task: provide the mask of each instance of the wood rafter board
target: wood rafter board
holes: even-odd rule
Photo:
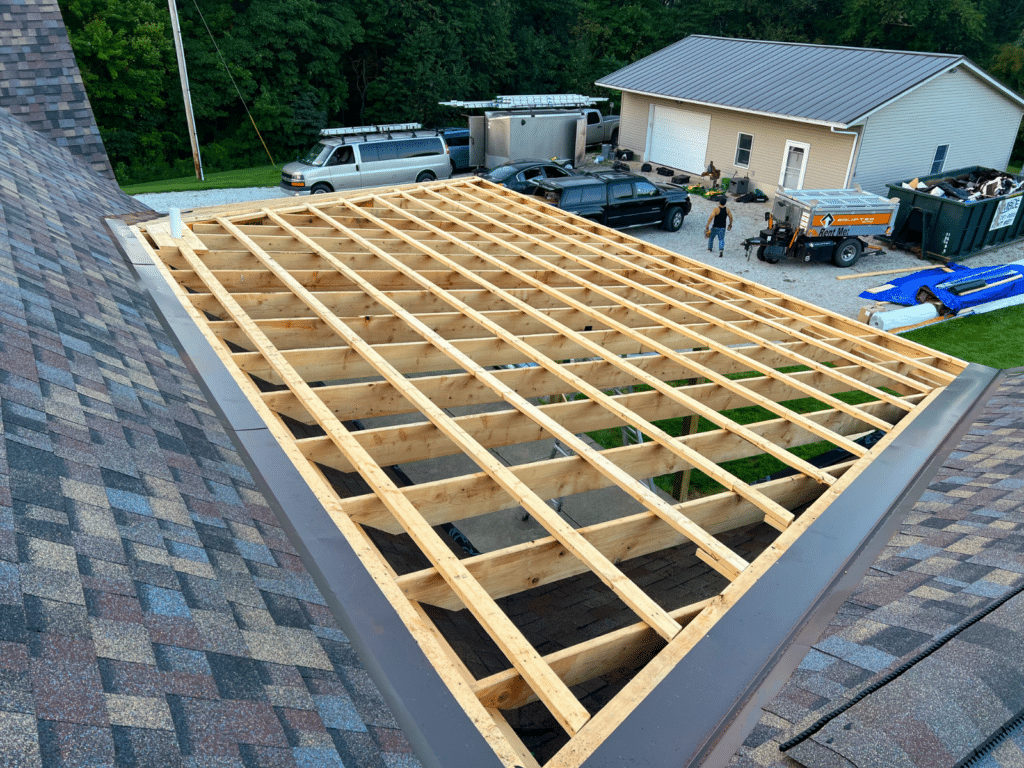
[[[166,219],[133,227],[189,311],[498,756],[509,765],[538,765],[502,714],[538,699],[565,733],[548,766],[577,767],[794,539],[929,401],[965,367],[961,362],[476,179],[190,212],[182,239],[172,239]],[[633,613],[633,622],[542,656],[501,607],[503,598],[581,574],[592,574]],[[670,605],[656,601],[623,572],[631,558],[686,545],[728,585],[718,594]],[[517,507],[548,531],[544,538],[471,557],[456,555],[435,526]],[[507,660],[505,670],[477,679],[431,621],[427,607],[469,611]],[[546,500],[616,486],[638,504],[620,519],[574,529]],[[646,478],[694,467],[724,485],[723,493],[679,503],[650,491]],[[471,461],[471,473],[400,488],[383,468],[459,454]],[[654,656],[604,708],[585,707],[572,687]],[[795,470],[788,478],[751,486],[718,466],[727,460],[765,453]],[[780,531],[774,543],[751,563],[721,542],[721,534],[762,521]],[[490,449],[556,437],[572,454],[508,467]],[[430,566],[400,574],[375,545],[376,531],[400,536]],[[853,454],[846,462],[821,470],[790,453],[794,446],[824,440]],[[602,451],[578,435],[620,425],[636,428],[648,441]],[[674,439],[655,424],[663,419],[696,414],[714,423],[713,430]],[[359,473],[373,493],[343,499],[327,479],[335,471]],[[743,426],[723,412],[752,404],[767,409],[773,418]],[[813,396],[825,409],[801,416],[780,403]],[[870,452],[854,440],[877,429],[886,435]],[[854,389],[873,398],[856,407],[835,396]],[[371,428],[351,431],[345,423],[358,419]]]

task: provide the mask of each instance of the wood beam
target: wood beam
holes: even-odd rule
[[[481,474],[473,474],[429,482],[403,489],[427,520],[433,524],[452,522],[512,507],[507,498]],[[612,483],[577,456],[516,465],[513,469],[520,478],[545,498],[556,498],[609,487]],[[641,478],[661,475],[689,467],[688,463],[674,454],[658,450],[654,443],[646,443],[606,450],[604,455],[630,473]],[[715,461],[727,461],[752,455],[754,449],[747,443],[730,438],[723,432],[706,432],[677,439],[691,441],[702,450],[708,451]],[[372,495],[349,498],[343,502],[344,509],[356,522],[391,532],[398,532],[386,509]],[[851,417],[831,410],[809,415],[846,434],[857,435],[859,426]],[[781,420],[753,425],[767,436],[771,435],[785,444],[794,428]],[[884,415],[894,409],[887,404],[873,403],[862,406]]]
[[[451,582],[463,601],[513,665],[520,670],[553,715],[570,734],[578,733],[590,716],[568,689],[546,665],[518,629],[494,603],[430,526],[422,518],[385,473],[362,454],[362,449],[352,438],[350,433],[323,407],[311,403],[311,407],[322,410],[320,422],[334,437],[340,450],[362,466],[363,476],[377,495],[388,503],[390,510],[428,558]],[[267,359],[272,361],[278,373],[293,390],[312,401],[316,399],[308,385],[293,371],[262,335],[258,328],[249,327],[249,336]],[[196,256],[191,254],[190,262],[210,290],[238,323],[251,325],[241,309]],[[183,253],[189,256],[188,248],[182,248]]]
[[[459,453],[458,448],[430,423],[421,421],[366,429],[357,433],[357,439],[380,466],[404,464]],[[537,423],[523,421],[516,410],[509,410],[505,409],[454,417],[456,422],[487,449],[544,440],[548,435]],[[587,399],[536,406],[566,429],[575,434],[622,426],[622,422],[617,415]],[[681,417],[695,414],[685,404],[666,398],[657,391],[615,396],[611,399],[640,418],[650,421]],[[683,387],[691,400],[699,400],[707,407],[723,411],[748,405],[746,399],[736,393],[713,384]],[[345,464],[333,449],[331,441],[324,436],[297,440],[300,449],[308,459],[347,473],[356,469]],[[789,396],[791,391],[772,380],[751,379],[750,389],[758,389],[762,397],[777,398]],[[794,442],[785,444],[786,449],[821,438],[798,425],[792,430]],[[769,418],[760,423],[790,424],[789,420]],[[756,443],[751,443],[751,456],[762,452]],[[754,424],[747,424],[751,433],[760,434]],[[860,416],[847,414],[855,423]],[[754,386],[759,381],[767,382],[761,387]],[[837,386],[834,380],[827,383]]]
[[[469,570],[489,594],[496,599],[523,592],[586,572],[575,560],[565,557],[564,549],[551,537],[537,540],[472,557],[464,561]],[[579,529],[579,533],[614,562],[626,562],[634,558],[686,544],[688,540],[651,512],[643,512]],[[677,509],[711,534],[717,535],[765,520],[763,511],[732,492],[724,492],[676,505]],[[396,582],[410,600],[456,611],[463,606],[434,567],[399,576]],[[805,476],[793,476],[764,483],[761,490],[780,504],[790,508],[813,502],[822,492],[824,488]],[[833,470],[840,476],[855,462],[846,461]]]

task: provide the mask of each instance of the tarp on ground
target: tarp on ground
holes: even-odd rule
[[[1024,265],[1018,264],[997,265],[988,267],[970,268],[951,262],[945,268],[937,267],[890,280],[882,290],[875,289],[861,293],[859,297],[909,306],[921,303],[919,299],[922,289],[926,289],[953,313],[995,300],[1024,294]],[[957,290],[962,291],[958,296]]]

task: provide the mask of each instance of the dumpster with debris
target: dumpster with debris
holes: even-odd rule
[[[900,204],[891,240],[896,247],[911,249],[920,248],[922,256],[943,261],[962,258],[1024,237],[1024,215],[1019,214],[1024,196],[1024,177],[976,166],[889,184],[890,193]]]
[[[764,214],[769,227],[760,231],[760,236],[743,241],[749,255],[751,248],[755,248],[759,260],[776,263],[787,255],[806,262],[831,260],[838,267],[851,267],[866,250],[881,250],[868,244],[860,238],[891,233],[898,203],[859,189],[782,190],[776,196],[772,212]]]

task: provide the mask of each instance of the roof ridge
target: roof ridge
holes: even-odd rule
[[[702,38],[712,40],[720,40],[735,43],[747,43],[773,45],[784,45],[798,47],[859,51],[875,53],[891,53],[930,57],[947,58],[952,60],[967,59],[964,54],[917,51],[894,49],[883,49],[849,45],[835,45],[820,43],[812,43],[793,41],[786,41],[751,39],[699,34],[692,34],[677,42],[682,42],[691,38]]]

